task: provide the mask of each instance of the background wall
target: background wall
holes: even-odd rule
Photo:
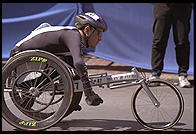
[[[84,11],[95,11],[103,15],[108,25],[108,31],[103,34],[102,40],[98,46],[96,50],[87,49],[88,54],[89,54],[112,61],[130,65],[147,69],[151,69],[151,50],[153,34],[152,32],[153,18],[153,3],[3,3],[2,6],[2,58],[5,59],[9,57],[9,53],[16,43],[25,37],[34,29],[42,23],[46,22],[52,25],[74,25],[75,20],[74,19],[75,15]],[[171,30],[166,53],[164,69],[163,71],[177,73],[178,67],[176,62],[175,53],[175,46],[173,41],[172,30]],[[191,31],[189,37],[191,45],[190,68],[188,72],[189,74],[193,74],[194,62],[194,41],[193,32],[194,26],[193,22],[194,18],[192,11],[191,26]]]

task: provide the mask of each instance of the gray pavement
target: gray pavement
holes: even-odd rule
[[[112,90],[106,87],[104,88],[93,87],[94,91],[100,95],[104,101],[104,103],[100,105],[95,107],[87,105],[85,101],[85,97],[83,96],[80,103],[82,110],[80,111],[76,111],[71,114],[65,118],[55,125],[44,131],[149,131],[139,124],[134,117],[131,108],[131,98],[137,86],[131,86],[133,87],[120,88]],[[179,88],[183,96],[184,100],[184,112],[179,122],[172,128],[164,131],[194,131],[194,103],[193,88]],[[2,124],[3,131],[19,131],[8,124],[3,119]]]
[[[95,92],[97,93],[103,98],[104,102],[102,105],[95,107],[88,107],[84,100],[84,95],[83,97],[80,104],[82,106],[82,110],[78,112],[75,112],[70,115],[65,119],[64,119],[53,127],[47,130],[48,131],[52,130],[67,131],[149,131],[139,124],[134,117],[132,112],[131,109],[131,98],[134,91],[137,86],[133,86],[133,87],[126,88],[122,88],[111,90],[107,88],[102,89],[98,88],[94,88]],[[178,124],[177,124],[172,128],[164,131],[193,131],[193,122],[194,116],[193,107],[194,109],[193,102],[193,91],[194,90],[186,88],[188,89],[180,89],[183,95],[185,103],[185,108],[184,113],[181,119]]]

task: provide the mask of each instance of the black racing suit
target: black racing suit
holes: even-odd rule
[[[32,33],[22,40],[16,44],[16,45],[11,52],[11,56],[18,52],[26,50],[32,50],[37,49],[46,51],[55,54],[53,53],[71,52],[71,53],[73,60],[69,61],[71,65],[75,68],[83,84],[84,91],[85,90],[92,90],[88,77],[88,75],[87,68],[83,59],[83,54],[82,47],[84,46],[82,43],[81,36],[77,28],[73,27],[69,27],[57,26],[48,26],[50,27],[46,27],[36,30],[32,31]],[[66,63],[65,59],[64,60]]]

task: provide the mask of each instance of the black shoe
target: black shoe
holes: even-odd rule
[[[74,107],[74,111],[81,111],[82,109],[83,108],[79,105],[77,105]]]
[[[103,103],[103,100],[96,94],[92,91],[92,94],[88,95],[85,100],[88,105],[93,106],[97,106],[101,103]]]

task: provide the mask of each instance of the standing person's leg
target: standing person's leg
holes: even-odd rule
[[[172,19],[168,13],[167,15],[167,11],[163,11],[155,6],[154,11],[154,19],[153,30],[154,38],[153,36],[152,53],[151,61],[152,71],[152,76],[160,76],[163,69],[164,63],[164,58],[166,49],[169,36],[169,34],[171,26],[171,19]]]
[[[191,11],[192,11],[191,7],[184,7],[182,12],[181,8],[178,8],[175,13],[174,15],[175,17],[174,25],[173,28],[174,40],[176,47],[175,46],[176,54],[176,59],[179,69],[178,68],[179,80],[179,86],[182,87],[189,87],[191,86],[189,81],[187,79],[187,72],[189,68],[190,49],[189,35],[190,29],[190,23]]]

